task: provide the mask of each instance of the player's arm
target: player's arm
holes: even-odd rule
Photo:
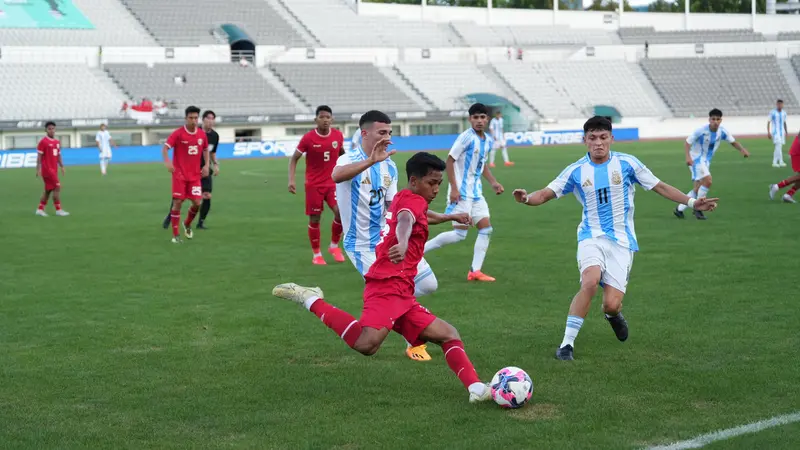
[[[201,171],[201,176],[205,177],[209,176],[210,172],[210,154],[209,147],[206,139],[206,144],[204,147],[203,152],[203,156],[205,163],[205,164]]]
[[[735,148],[746,158],[750,156],[749,152],[737,141],[730,144]]]
[[[767,138],[770,139],[771,139],[771,117],[770,117],[767,122]]]
[[[62,153],[63,152],[59,151],[58,158],[57,162],[58,166],[61,170],[62,175],[64,175],[65,170],[64,167],[62,155]]]
[[[517,189],[513,191],[514,198],[518,202],[530,206],[539,206],[549,201],[557,198],[555,191],[548,187],[543,188],[530,194],[529,195],[525,189]]]
[[[36,177],[40,177],[41,173],[42,158],[43,154],[41,151],[37,151],[36,173]]]
[[[705,198],[697,199],[691,198],[676,188],[666,183],[660,181],[651,189],[655,192],[667,199],[680,204],[683,204],[692,209],[703,211],[711,211],[716,208],[719,198]]]
[[[398,242],[399,243],[389,249],[388,255],[391,261],[396,264],[400,262],[404,259],[408,246],[408,242],[411,235],[413,225],[416,219],[413,213],[408,209],[403,209],[398,212],[397,221],[395,232]]]
[[[502,194],[504,190],[503,186],[499,183],[493,175],[488,165],[484,165],[482,173],[483,177],[487,179],[491,184],[492,188],[493,188],[497,195]]]
[[[165,166],[170,173],[174,172],[173,162],[169,159],[169,151],[172,147],[167,141],[162,147],[162,158],[164,162]]]
[[[345,182],[354,178],[375,164],[369,159],[364,160],[344,165],[335,167],[332,173],[332,179],[337,183]]]
[[[455,165],[456,161],[452,155],[449,155],[446,161],[446,171],[450,188],[450,194],[449,203],[457,203],[460,199],[459,190],[456,179],[455,172]]]
[[[290,193],[295,194],[296,192],[296,170],[298,161],[302,158],[303,153],[297,149],[291,157],[289,162],[288,185],[288,189]]]
[[[471,225],[471,218],[468,213],[450,214],[443,214],[428,210],[427,213],[427,220],[430,225],[435,225],[440,224],[446,222],[455,221],[461,224],[466,225]]]
[[[97,135],[96,136],[96,144],[98,148],[99,152],[102,152],[102,149],[101,138],[99,134]]]
[[[692,145],[692,143],[688,140],[692,138],[691,137],[685,142],[684,143],[684,148],[686,164],[689,166],[693,166],[693,160],[691,157],[690,152]]]

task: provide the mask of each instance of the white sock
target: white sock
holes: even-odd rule
[[[782,161],[782,147],[780,144],[776,144],[774,148],[773,163],[774,164],[779,164],[780,161]]]
[[[568,315],[566,325],[564,338],[560,346],[562,348],[567,345],[571,345],[574,349],[574,342],[584,321],[584,318],[572,315]]]
[[[487,385],[483,383],[479,382],[474,382],[476,383],[472,383],[468,388],[468,391],[477,395],[480,396],[484,395],[486,388],[487,390]]]
[[[509,158],[508,154],[507,147],[503,147],[502,150],[502,155],[505,163],[507,163],[509,162]]]
[[[496,150],[492,149],[490,152],[489,158],[490,160],[490,164],[495,164]]]
[[[320,298],[315,296],[309,298],[304,301],[304,307],[310,311],[310,310],[312,306],[316,301],[320,299]]]
[[[698,189],[697,197],[698,199],[705,198],[707,195],[709,190],[710,189],[704,186],[702,186]]]
[[[481,270],[488,248],[493,229],[491,226],[486,228],[478,230],[478,235],[475,242],[473,259],[470,271],[472,272],[476,272]]]
[[[101,169],[101,173],[104,174],[106,173],[107,163],[108,162],[104,159],[101,159],[100,164]]]
[[[677,208],[679,212],[682,212],[686,210],[687,209],[687,205],[681,204]],[[687,192],[686,195],[691,198],[696,198],[696,194],[693,189],[692,191]]]
[[[455,229],[450,231],[439,234],[434,238],[426,242],[424,249],[425,253],[442,247],[451,244],[464,240],[467,236],[467,230],[459,229]]]

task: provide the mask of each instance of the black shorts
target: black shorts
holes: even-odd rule
[[[207,177],[202,177],[201,182],[202,192],[206,192],[211,193],[212,191],[213,181],[213,177],[214,176],[210,175]]]

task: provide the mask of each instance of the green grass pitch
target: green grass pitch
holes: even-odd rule
[[[0,171],[2,252],[0,286],[0,448],[160,448],[349,449],[632,448],[674,441],[800,409],[798,278],[798,206],[768,201],[768,185],[790,175],[790,169],[772,169],[769,140],[743,141],[754,155],[747,161],[725,143],[714,158],[712,194],[722,201],[706,222],[672,217],[674,204],[639,187],[636,198],[636,228],[641,249],[635,258],[624,309],[631,328],[629,341],[619,344],[602,316],[598,297],[576,342],[576,362],[555,361],[552,354],[562,339],[568,305],[578,286],[575,237],[581,209],[572,195],[536,209],[515,204],[510,193],[515,188],[540,189],[585,151],[580,145],[510,149],[517,166],[493,170],[507,192],[496,198],[486,186],[494,231],[484,270],[499,279],[495,284],[471,284],[466,281],[476,231],[464,242],[432,252],[428,258],[438,278],[440,291],[420,301],[457,328],[481,377],[487,381],[500,368],[512,364],[527,370],[536,385],[531,405],[511,412],[490,404],[473,405],[438,348],[430,348],[433,362],[412,362],[403,355],[403,339],[392,334],[378,354],[370,359],[354,353],[310,313],[270,295],[274,284],[291,281],[323,287],[330,302],[359,316],[363,283],[351,263],[312,266],[302,196],[286,192],[286,160],[222,161],[207,231],[196,231],[194,240],[177,247],[160,224],[169,204],[169,176],[162,165],[111,165],[108,177],[100,177],[99,167],[67,167],[62,200],[71,217],[34,217],[41,186],[32,169]],[[681,141],[618,144],[615,149],[639,156],[660,178],[684,191],[691,187]],[[795,424],[711,445],[715,448],[789,448],[800,440],[800,426]],[[323,242],[329,238],[331,214],[323,217]],[[446,194],[442,192],[431,208],[442,212]],[[395,155],[403,179],[406,154]],[[431,236],[448,229],[449,224],[431,228]]]

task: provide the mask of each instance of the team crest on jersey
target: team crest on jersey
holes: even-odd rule
[[[383,183],[385,188],[387,188],[390,186],[391,182],[391,176],[387,175],[384,175],[383,178]]]
[[[612,174],[612,176],[611,180],[614,185],[618,185],[622,183],[622,180],[621,175],[618,171],[614,171]]]
[[[198,143],[201,147],[203,145],[203,141],[202,139],[198,139]]]
[[[333,149],[337,149],[338,147],[338,141],[334,141],[332,144]]]
[[[592,185],[592,183],[590,179],[587,179],[583,182],[582,187],[586,188],[587,187],[591,187]]]

